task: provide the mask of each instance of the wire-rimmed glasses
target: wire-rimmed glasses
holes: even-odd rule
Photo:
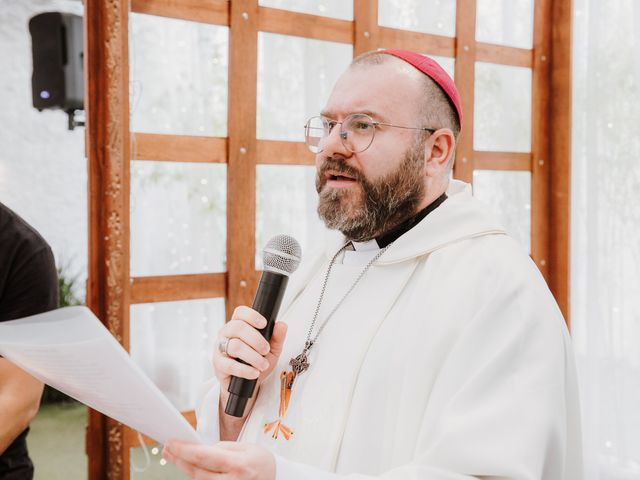
[[[349,114],[342,122],[335,121],[322,116],[316,116],[309,119],[305,125],[305,141],[310,150],[315,154],[323,152],[323,143],[330,134],[334,127],[339,124],[340,128],[339,136],[344,147],[352,153],[361,153],[372,144],[377,126],[385,126],[398,128],[428,131],[432,133],[438,129],[422,127],[409,127],[396,125],[374,121],[369,115],[361,113]]]

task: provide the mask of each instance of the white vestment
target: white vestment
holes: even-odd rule
[[[339,238],[313,259],[306,261],[292,278],[279,318],[290,326],[282,354],[274,373],[264,382],[239,440],[263,445],[276,454],[277,480],[398,479],[511,479],[580,480],[582,469],[578,395],[573,356],[564,320],[542,276],[524,250],[506,234],[483,204],[472,198],[469,185],[452,180],[446,201],[400,238],[371,266],[325,327],[309,355],[310,368],[296,379],[284,424],[295,432],[289,441],[263,432],[264,423],[276,421],[280,402],[280,371],[289,370],[288,361],[302,350],[330,260],[344,241]],[[343,261],[333,265],[315,331],[363,269],[362,263]],[[207,386],[198,409],[198,430],[211,442],[218,441],[218,386],[214,380]]]

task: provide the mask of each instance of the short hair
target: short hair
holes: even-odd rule
[[[432,128],[449,128],[453,133],[456,141],[461,129],[459,120],[456,109],[447,95],[438,84],[427,75],[422,73],[423,93],[421,112],[425,123],[423,127]],[[360,55],[353,59],[350,66],[369,65],[380,65],[398,57],[378,51],[370,51]],[[397,59],[405,63],[402,59]]]

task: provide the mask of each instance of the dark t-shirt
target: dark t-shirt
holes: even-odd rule
[[[39,234],[15,213],[0,203],[0,321],[12,320],[52,310],[58,307],[58,285],[57,274],[53,255],[49,246]],[[0,480],[26,480],[33,478],[33,467],[28,455],[26,443],[28,429],[21,433],[0,457]]]

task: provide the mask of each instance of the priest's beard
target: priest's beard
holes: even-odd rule
[[[345,164],[344,160],[326,159],[316,174],[316,189],[319,194],[318,214],[328,228],[340,230],[347,239],[360,242],[370,240],[388,231],[416,213],[417,208],[425,195],[424,179],[422,172],[424,157],[423,142],[407,151],[403,160],[396,170],[376,180],[369,180],[358,170]],[[326,187],[327,179],[325,175],[327,169],[348,175],[356,180],[356,185],[348,188],[334,188]]]

